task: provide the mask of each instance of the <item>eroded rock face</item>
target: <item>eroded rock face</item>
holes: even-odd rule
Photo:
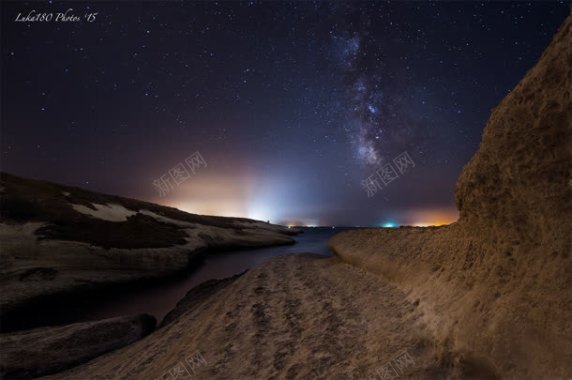
[[[243,274],[239,274],[234,276],[222,279],[212,279],[202,283],[191,289],[163,319],[160,324],[161,328],[174,321],[182,315],[190,312],[198,307],[209,299],[216,296],[220,291],[231,284]]]
[[[571,253],[572,215],[572,19],[570,15],[535,66],[506,98],[494,109],[485,129],[479,150],[464,169],[457,183],[456,197],[461,219],[452,225],[438,228],[401,228],[393,230],[352,231],[335,236],[330,243],[337,256],[345,261],[383,275],[408,293],[409,299],[418,303],[424,314],[424,323],[432,333],[442,362],[451,364],[458,378],[496,377],[513,379],[568,378],[572,372],[572,262]]]
[[[28,379],[64,370],[90,360],[100,355],[128,345],[142,338],[154,330],[156,323],[155,317],[143,314],[138,316],[120,317],[91,322],[78,323],[60,327],[50,327],[0,335],[0,344],[2,351],[0,358],[0,377],[7,379]]]
[[[545,229],[554,229],[563,233],[563,221],[570,223],[572,214],[572,126],[572,51],[571,22],[569,17],[541,57],[537,65],[532,68],[510,94],[494,109],[483,134],[482,142],[477,152],[464,169],[457,183],[456,198],[462,222],[493,224],[512,230],[523,238],[538,241],[548,237]]]

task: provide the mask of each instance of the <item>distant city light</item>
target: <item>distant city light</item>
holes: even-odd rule
[[[386,222],[382,224],[382,227],[387,228],[393,228],[397,227],[397,224],[393,222]]]

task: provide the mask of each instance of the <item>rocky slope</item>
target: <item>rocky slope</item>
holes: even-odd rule
[[[208,250],[284,244],[290,244],[295,241],[287,235],[296,232],[284,227],[246,219],[214,217],[189,214],[176,209],[120,197],[106,195],[47,182],[25,179],[1,172],[0,179],[0,238],[2,254],[0,258],[0,310],[4,329],[8,328],[21,312],[33,313],[34,307],[56,295],[80,293],[116,283],[160,278],[185,270],[197,263]]]
[[[456,198],[461,218],[453,225],[432,229],[408,228],[347,232],[334,237],[330,243],[339,259],[382,275],[406,293],[411,302],[419,302],[423,323],[428,326],[441,358],[452,357],[459,366],[485,368],[500,377],[510,379],[568,379],[572,373],[572,190],[572,15],[565,22],[536,65],[491,114],[478,151],[464,169],[457,183]]]
[[[102,354],[130,344],[140,339],[155,329],[156,320],[151,316],[143,314],[131,317],[118,317],[92,322],[77,323],[65,326],[49,327],[0,335],[0,346],[2,350],[0,357],[0,377],[4,379],[27,379],[63,370],[87,361]]]

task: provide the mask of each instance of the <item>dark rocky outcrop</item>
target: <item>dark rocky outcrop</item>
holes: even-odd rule
[[[185,313],[190,312],[197,308],[207,300],[215,296],[223,289],[231,284],[244,273],[222,279],[213,279],[204,282],[191,289],[163,319],[159,327],[163,327],[172,322]]]
[[[128,345],[142,338],[154,330],[156,323],[155,318],[149,315],[143,314],[138,316],[120,317],[91,322],[77,323],[65,326],[40,328],[26,331],[0,335],[0,345],[2,352],[0,359],[0,377],[4,379],[28,379],[64,370],[85,362],[103,354]]]

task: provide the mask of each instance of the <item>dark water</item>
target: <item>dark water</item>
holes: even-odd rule
[[[56,325],[85,321],[103,319],[123,315],[133,315],[143,313],[152,314],[160,322],[163,318],[191,288],[207,280],[226,278],[243,272],[275,256],[296,253],[313,253],[325,255],[333,255],[327,246],[327,242],[333,235],[347,229],[341,228],[304,228],[303,233],[294,237],[297,243],[293,245],[213,253],[209,254],[201,265],[185,275],[152,284],[136,284],[116,285],[109,289],[78,297],[51,299],[44,305],[35,305],[34,309],[42,312],[32,311],[21,313],[11,321],[3,321],[5,331],[25,329],[39,326]]]
[[[203,264],[187,276],[179,280],[150,287],[109,299],[99,305],[82,318],[101,319],[121,315],[126,315],[142,313],[147,313],[156,317],[159,322],[191,288],[205,281],[212,279],[221,279],[241,273],[273,257],[291,253],[305,253],[309,252],[326,255],[333,255],[327,246],[327,241],[335,234],[341,232],[341,229],[321,228],[305,228],[303,233],[294,237],[297,243],[293,245],[246,250],[230,251],[208,255]]]

